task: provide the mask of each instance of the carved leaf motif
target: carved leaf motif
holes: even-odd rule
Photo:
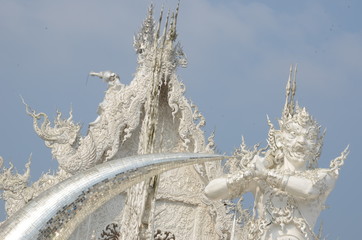
[[[120,239],[121,236],[119,226],[118,228],[118,224],[114,223],[110,223],[112,224],[107,225],[105,229],[105,230],[102,231],[101,236],[99,239],[100,240],[116,240]]]

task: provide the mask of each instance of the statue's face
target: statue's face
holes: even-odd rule
[[[301,126],[299,123],[291,121],[292,122],[287,123],[285,127],[281,133],[281,138],[284,155],[284,161],[288,161],[290,163],[294,166],[296,170],[300,169],[304,169],[309,161],[310,161],[315,157],[316,153],[318,134],[318,130],[313,126]]]

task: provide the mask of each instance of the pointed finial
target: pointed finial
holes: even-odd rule
[[[157,40],[159,39],[160,34],[160,30],[163,16],[164,6],[163,4],[161,10],[158,23],[156,32],[155,35],[156,33],[154,40],[155,38],[155,44],[157,44]]]
[[[293,71],[293,65],[291,65],[290,68],[288,80],[286,87],[286,98],[284,107],[282,115],[282,120],[294,115],[295,109],[295,102],[294,97],[296,93],[296,77],[297,67],[296,65]]]
[[[151,3],[148,9],[148,16],[152,16],[153,14],[154,7],[153,3]]]
[[[298,65],[296,64],[294,68],[294,75],[293,88],[292,89],[295,96],[296,90],[296,83],[297,69]]]
[[[296,83],[297,67],[297,63],[294,68],[294,72],[292,84],[291,89],[291,99],[290,101],[292,104],[291,108],[292,106],[291,112],[292,110],[294,115],[295,102],[294,98],[296,93]]]
[[[177,6],[175,13],[175,20],[177,23],[177,19],[179,11],[180,4],[180,0],[179,0]]]
[[[172,41],[175,41],[177,37],[176,29],[177,23],[177,19],[179,8],[179,3],[181,2],[179,2],[175,12],[173,14],[172,12],[170,27],[168,34],[168,38]]]
[[[170,39],[173,41],[175,41],[177,37],[176,26],[177,28],[177,21],[179,10],[180,4],[180,0],[178,2],[178,4],[176,10],[174,14],[173,21],[173,23],[170,30]]]
[[[162,37],[163,35],[163,43],[165,43],[167,30],[169,25],[170,14],[170,10],[169,9],[167,16],[164,29],[163,33]]]
[[[153,4],[151,4],[148,9],[148,13],[146,18],[145,19],[138,34],[137,33],[134,37],[133,45],[135,49],[138,54],[143,53],[147,46],[148,45],[152,44],[154,40],[154,26],[155,24],[153,16],[153,8],[154,10]]]

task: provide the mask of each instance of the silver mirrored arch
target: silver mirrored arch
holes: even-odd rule
[[[221,160],[226,158],[225,156],[212,154],[184,153],[172,153],[168,154],[139,155],[110,161],[96,166],[71,177],[44,192],[34,199],[13,215],[0,226],[0,239],[8,240],[21,239],[67,239],[82,221],[89,215],[105,203],[131,186],[153,176],[172,169],[203,162]]]

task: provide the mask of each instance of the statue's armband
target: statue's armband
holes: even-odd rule
[[[239,172],[235,174],[229,175],[227,178],[227,185],[229,194],[231,197],[235,197],[239,196],[243,193],[247,191],[248,191],[249,187],[250,181],[254,176],[254,174],[250,171],[246,171],[242,172]]]

